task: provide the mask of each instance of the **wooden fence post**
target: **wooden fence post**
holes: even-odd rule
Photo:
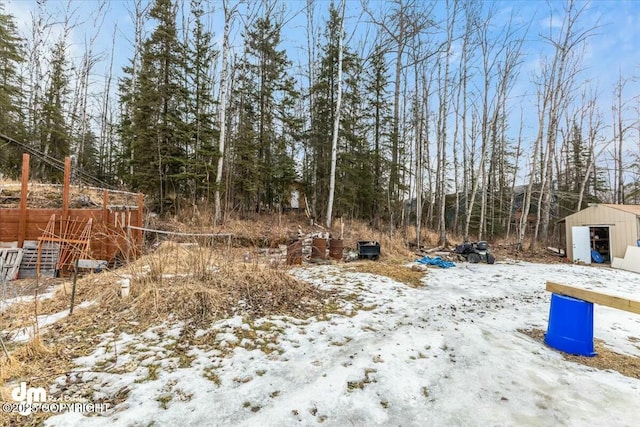
[[[104,228],[104,232],[107,233],[107,237],[109,234],[109,210],[108,206],[109,202],[109,193],[107,189],[103,189],[103,193],[102,216],[102,220]],[[112,242],[106,241],[104,240],[108,238],[100,238],[100,247],[101,259],[108,259],[107,253],[110,252],[110,246]]]
[[[65,221],[69,218],[69,210],[70,188],[71,166],[71,157],[65,157],[64,170],[63,186],[62,205],[62,220]]]
[[[143,226],[144,204],[144,193],[138,193],[138,206],[137,227],[142,228]],[[138,250],[137,254],[140,255],[142,254],[144,242],[143,241],[143,231],[141,230],[137,230],[137,234],[136,238],[138,245]]]
[[[27,198],[29,175],[29,170],[30,158],[29,154],[25,153],[24,152],[22,160],[21,192],[20,201],[20,208],[18,228],[18,247],[23,247],[24,240],[25,240],[27,216]]]

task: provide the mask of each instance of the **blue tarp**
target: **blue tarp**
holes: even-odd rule
[[[447,268],[454,267],[456,263],[449,261],[443,260],[443,259],[439,257],[431,258],[427,256],[426,256],[422,258],[415,261],[421,264],[438,266],[442,268]]]

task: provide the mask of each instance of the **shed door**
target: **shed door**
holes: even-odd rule
[[[572,226],[572,251],[573,257],[572,262],[580,261],[590,265],[591,262],[591,256],[590,233],[590,227],[586,226]]]
[[[290,203],[292,209],[299,209],[300,205],[299,202],[300,198],[299,191],[297,190],[295,190],[291,192],[291,196]]]

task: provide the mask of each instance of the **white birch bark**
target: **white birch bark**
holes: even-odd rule
[[[221,80],[219,90],[220,105],[219,110],[219,124],[220,128],[219,137],[219,154],[216,177],[215,202],[215,218],[214,220],[216,225],[220,224],[222,220],[221,197],[221,193],[220,188],[222,184],[225,149],[226,125],[226,117],[227,103],[226,99],[228,84],[228,68],[229,44],[229,35],[232,11],[229,7],[227,0],[223,0],[223,4],[225,20],[222,57]]]
[[[342,79],[343,57],[344,20],[346,0],[343,0],[341,4],[341,21],[340,32],[338,40],[338,63],[337,88],[336,109],[333,132],[331,158],[330,184],[327,211],[326,220],[327,229],[331,228],[332,221],[335,186],[335,180],[337,157],[337,147],[340,124],[341,105],[342,97]]]

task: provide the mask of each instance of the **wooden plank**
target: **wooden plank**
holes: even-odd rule
[[[20,207],[19,211],[20,215],[19,217],[18,236],[18,246],[21,247],[25,239],[26,220],[27,206],[27,199],[29,175],[29,168],[30,158],[29,154],[25,153],[24,152],[22,161],[21,190]]]
[[[44,209],[36,208],[27,208],[26,212],[27,222],[42,222],[47,223],[51,215],[61,216],[61,209],[49,208]],[[98,208],[92,209],[75,209],[71,208],[68,212],[70,217],[79,217],[83,219],[93,218],[95,221],[102,217],[102,209]],[[20,218],[21,213],[19,208],[7,208],[5,209],[0,209],[2,213],[2,223],[18,223]]]
[[[589,302],[639,314],[640,314],[640,301],[635,301],[627,298],[611,295],[589,290],[577,288],[572,286],[550,282],[546,282],[546,290],[553,293],[568,296]]]
[[[89,269],[103,269],[107,268],[107,264],[108,264],[106,260],[81,259],[77,259],[77,266],[78,268]]]
[[[89,241],[87,240],[71,239],[54,237],[50,237],[42,238],[42,237],[37,240],[41,240],[45,242],[54,242],[67,243],[79,245],[83,245],[87,243]]]

